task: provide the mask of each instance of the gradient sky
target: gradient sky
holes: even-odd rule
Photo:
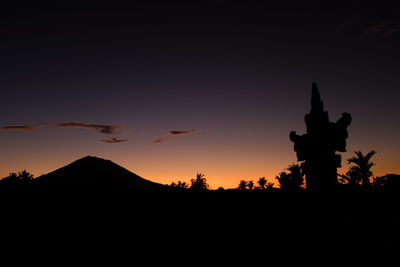
[[[2,7],[0,22],[1,41],[0,46],[0,178],[11,172],[26,169],[37,176],[63,166],[83,156],[92,155],[109,159],[143,177],[156,182],[167,183],[179,180],[188,181],[199,172],[203,173],[212,187],[236,187],[240,180],[256,179],[264,176],[273,182],[275,176],[297,160],[288,136],[293,129],[300,134],[305,133],[304,116],[310,109],[311,82],[318,82],[321,95],[332,121],[336,121],[342,112],[352,113],[353,121],[349,127],[348,152],[341,155],[345,159],[351,157],[354,150],[377,150],[375,174],[400,173],[400,104],[400,35],[399,6],[393,1],[349,1],[345,3],[322,1],[204,1],[144,1],[136,4],[114,1],[95,1],[77,4],[70,1],[59,1],[55,4],[10,5]]]

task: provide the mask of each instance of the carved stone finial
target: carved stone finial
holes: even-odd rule
[[[312,90],[311,107],[311,111],[316,112],[323,112],[324,106],[323,108],[323,103],[321,100],[319,90],[317,84],[318,83],[313,83],[312,86]]]

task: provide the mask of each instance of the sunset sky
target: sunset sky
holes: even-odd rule
[[[305,134],[304,114],[309,113],[312,81],[318,83],[322,99],[332,121],[339,119],[342,112],[350,112],[354,120],[349,127],[348,152],[342,154],[343,159],[350,158],[355,150],[379,152],[373,157],[375,175],[400,172],[400,36],[399,5],[394,1],[365,2],[361,1],[234,1],[150,1],[134,4],[130,1],[95,1],[77,4],[70,1],[59,1],[55,4],[10,5],[2,7],[0,19],[1,40],[0,45],[0,177],[25,169],[39,176],[88,155],[109,159],[143,177],[156,182],[189,181],[199,172],[203,173],[212,187],[236,187],[239,181],[266,177],[272,183],[277,174],[296,161],[293,144],[288,137],[290,131]]]

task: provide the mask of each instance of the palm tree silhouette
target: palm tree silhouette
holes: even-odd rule
[[[280,189],[291,191],[295,190],[299,190],[302,186],[304,182],[304,174],[299,164],[291,164],[287,169],[290,173],[282,172],[274,179],[277,179],[280,185]]]
[[[24,171],[18,173],[18,174],[14,172],[10,173],[9,176],[5,177],[6,178],[1,179],[2,183],[9,184],[24,184],[30,182],[34,177],[35,176],[25,170],[22,170]]]
[[[238,188],[239,190],[243,191],[247,190],[247,181],[243,180],[242,179],[239,183]]]
[[[23,181],[28,181],[34,178],[34,175],[33,175],[25,170],[21,171],[23,172],[19,172],[18,176],[20,180],[21,179]]]
[[[357,172],[350,170],[345,173],[347,174],[343,174],[339,175],[339,182],[343,184],[346,184],[351,186],[355,186],[359,185],[361,181],[361,177],[360,176]]]
[[[10,175],[9,176],[5,178],[8,179],[13,180],[14,181],[18,179],[19,178],[17,174],[18,173],[13,172],[8,174]]]
[[[376,153],[376,151],[372,150],[365,155],[360,151],[355,151],[356,156],[352,157],[347,160],[349,165],[350,164],[352,163],[356,165],[350,167],[349,171],[344,179],[348,181],[352,181],[349,183],[362,183],[362,185],[370,185],[370,178],[372,174],[371,168],[375,165],[372,161],[371,163],[370,160]]]
[[[174,189],[181,190],[187,189],[189,185],[185,182],[179,181],[177,183],[173,182],[170,185],[170,187]]]
[[[266,189],[271,190],[273,189],[274,183],[268,182],[266,186]]]
[[[6,177],[0,180],[1,183],[6,184],[14,184],[19,182],[19,175],[18,177],[17,173],[13,172],[12,173],[8,173],[10,174]]]
[[[293,164],[288,167],[289,173],[290,171],[289,175],[293,184],[294,188],[301,188],[304,182],[304,173],[303,173],[301,168],[300,165],[297,164]]]
[[[261,190],[265,190],[266,189],[267,179],[266,181],[265,177],[261,177],[257,182]]]
[[[247,181],[247,186],[249,190],[253,190],[254,186],[254,182],[252,180],[248,182]]]
[[[288,189],[290,181],[289,181],[290,179],[287,173],[286,172],[282,172],[277,176],[275,178],[278,182],[281,189],[286,190],[284,189]]]
[[[204,191],[209,189],[209,184],[208,186],[207,180],[202,173],[197,173],[196,177],[195,179],[191,179],[191,185],[190,189],[194,191]]]

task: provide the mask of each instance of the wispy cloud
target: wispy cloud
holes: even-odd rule
[[[74,122],[71,122],[67,123],[62,123],[56,124],[57,127],[68,128],[79,128],[92,129],[100,133],[107,134],[117,134],[117,129],[121,127],[122,126],[112,125],[108,125],[92,124],[78,123]]]
[[[152,143],[155,144],[160,144],[168,142],[171,140],[171,137],[161,137],[163,138],[159,138],[153,141]]]
[[[117,131],[123,126],[115,125],[91,124],[80,123],[74,122],[69,122],[67,123],[49,123],[30,125],[12,125],[0,127],[0,132],[1,130],[8,131],[31,131],[36,130],[45,126],[46,128],[50,127],[65,128],[81,128],[93,130],[101,134],[105,134],[107,137],[107,139],[103,139],[98,141],[107,144],[115,144],[119,143],[128,142],[130,139],[121,139],[113,138],[109,139],[108,137],[111,135],[117,135],[121,133],[121,131]]]
[[[113,138],[111,139],[107,139],[99,140],[99,142],[109,144],[117,144],[127,142],[130,140],[126,139],[121,139]]]
[[[5,130],[12,130],[29,131],[36,130],[41,126],[39,125],[19,125],[17,126],[5,126],[0,129]]]
[[[365,29],[364,34],[367,36],[374,36],[383,38],[387,38],[400,31],[400,27],[395,25],[395,23],[391,22],[383,22],[379,23],[376,23],[371,25]]]
[[[337,21],[335,26],[336,34],[340,34],[342,36],[346,35],[353,36],[358,36],[362,38],[383,39],[393,37],[391,36],[400,32],[400,26],[398,20],[394,18],[378,19],[372,19],[368,17],[360,16],[352,16],[350,17],[344,18],[340,21]]]
[[[400,26],[399,28],[395,28],[387,31],[384,33],[383,32],[383,37],[388,37],[394,34],[395,33],[400,32]]]
[[[369,35],[374,34],[379,34],[386,31],[385,30],[393,23],[389,22],[385,22],[381,23],[377,23],[370,26],[365,29],[365,34]]]
[[[165,143],[170,141],[174,138],[176,137],[189,135],[201,132],[205,132],[202,130],[196,130],[192,129],[194,130],[173,130],[169,131],[168,136],[162,137],[157,139],[152,142],[154,144],[160,144]]]
[[[177,136],[188,135],[193,134],[201,131],[199,130],[172,130],[174,131],[170,131],[169,134],[173,136]]]

